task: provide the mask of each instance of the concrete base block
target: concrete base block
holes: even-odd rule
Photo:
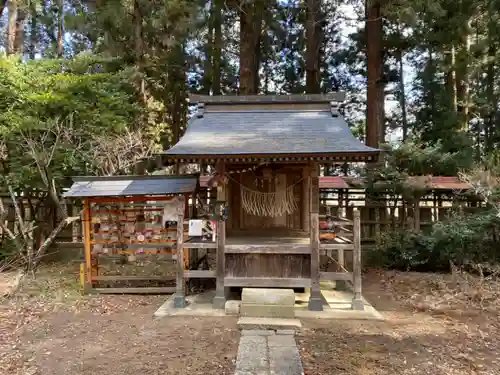
[[[361,299],[353,299],[352,302],[352,309],[355,310],[360,311],[364,311],[364,301]]]
[[[218,296],[216,295],[213,300],[213,308],[222,310],[225,309],[226,300],[225,296]]]
[[[184,308],[186,307],[186,303],[185,296],[183,295],[174,294],[173,302],[174,308]]]
[[[323,307],[324,299],[321,297],[316,297],[310,296],[308,304],[308,310],[311,311],[323,311]]]
[[[225,311],[226,315],[239,315],[240,311],[240,306],[241,302],[239,301],[234,300],[230,300],[225,302]]]
[[[88,295],[93,293],[93,288],[92,284],[88,283],[83,284],[82,293],[84,295]]]
[[[216,290],[216,294],[213,300],[213,308],[216,309],[220,309],[224,310],[226,301],[229,299],[230,289],[229,287],[224,287]]]
[[[282,305],[260,304],[255,304],[241,303],[240,314],[242,316],[258,317],[281,318],[294,318],[295,312],[294,305]]]

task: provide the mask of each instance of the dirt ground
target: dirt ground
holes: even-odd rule
[[[14,296],[0,300],[0,374],[102,375],[153,374],[233,374],[239,335],[234,317],[216,318],[173,317],[153,319],[152,314],[165,301],[166,296],[98,296],[84,297],[79,294],[76,266],[59,266],[43,267],[35,280],[27,279]],[[306,374],[393,375],[407,374],[448,375],[500,374],[500,349],[499,284],[494,282],[471,280],[466,277],[374,271],[365,274],[364,295],[388,320],[381,322],[361,321],[302,320],[303,329],[296,335]]]
[[[15,296],[0,302],[0,374],[5,375],[16,374],[87,375],[168,374],[233,374],[239,337],[235,317],[221,318],[172,317],[153,320],[153,313],[165,300],[167,296],[118,296],[114,295],[83,297],[79,295],[77,278],[78,272],[77,267],[46,267],[40,271],[36,280],[27,280]]]
[[[500,319],[497,307],[499,289],[497,283],[482,283],[480,287],[470,289],[470,283],[456,284],[457,279],[451,276],[389,272],[370,272],[365,277],[363,294],[385,317],[387,321],[349,321],[301,320],[304,328],[297,338],[300,349],[306,375],[319,374],[380,375],[384,374],[399,375],[411,374],[444,375],[500,374]]]

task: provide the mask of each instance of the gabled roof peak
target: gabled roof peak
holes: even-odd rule
[[[291,104],[296,103],[304,104],[313,103],[326,103],[335,102],[337,103],[345,101],[345,92],[333,92],[325,94],[277,95],[220,95],[216,96],[202,95],[198,95],[194,94],[189,96],[190,103],[197,104],[217,105],[238,104],[270,104],[287,103]]]

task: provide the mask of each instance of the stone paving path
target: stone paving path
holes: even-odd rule
[[[243,330],[239,344],[235,375],[302,375],[304,374],[300,356],[296,344],[293,330],[273,331],[275,330]]]

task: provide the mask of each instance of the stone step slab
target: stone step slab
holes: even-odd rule
[[[301,324],[300,320],[296,319],[265,318],[245,317],[240,317],[237,323],[239,329],[242,330],[297,330],[301,328]]]
[[[295,294],[293,289],[281,289],[259,288],[243,288],[242,295],[242,305],[247,304],[266,305],[270,305],[295,306]]]
[[[241,330],[241,335],[244,336],[261,336],[280,335],[289,335],[294,336],[295,334],[295,330],[291,329],[275,330],[252,329],[250,330]]]
[[[242,303],[240,307],[240,316],[255,317],[280,318],[295,318],[295,310],[293,305],[281,305],[259,304],[248,304]]]
[[[237,358],[235,375],[304,375],[303,367],[298,349],[293,335],[275,335],[274,331],[264,330],[243,330],[239,345]]]

